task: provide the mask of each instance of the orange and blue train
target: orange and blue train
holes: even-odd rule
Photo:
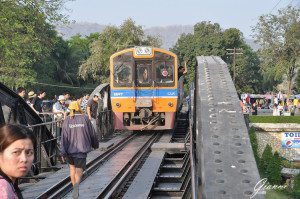
[[[110,58],[110,74],[111,102],[114,119],[114,129],[121,130],[131,130],[135,131],[146,130],[168,130],[174,128],[175,117],[177,112],[181,106],[183,95],[183,77],[179,79],[178,72],[179,65],[177,56],[173,53],[159,48],[144,46],[139,46],[127,49],[114,53]]]

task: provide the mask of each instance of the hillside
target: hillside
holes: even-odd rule
[[[175,26],[155,27],[147,28],[144,30],[146,35],[154,36],[158,36],[162,41],[162,48],[168,49],[174,46],[181,34],[186,33],[184,34],[192,33],[193,31],[193,26],[191,25],[173,25]],[[62,35],[64,39],[68,39],[77,34],[79,34],[84,37],[90,35],[90,33],[99,32],[103,31],[103,29],[107,26],[94,23],[89,23],[83,22],[85,23],[74,23],[67,26],[59,26],[56,28],[58,32]],[[245,39],[246,43],[251,46],[256,51],[259,47],[259,45],[255,44],[253,40],[249,39]]]

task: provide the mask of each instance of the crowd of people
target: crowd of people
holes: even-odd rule
[[[85,94],[72,100],[69,92],[66,92],[54,99],[51,115],[52,113],[55,121],[63,121],[59,135],[60,137],[60,146],[62,161],[69,163],[71,181],[73,185],[73,198],[79,198],[79,186],[86,164],[87,153],[93,149],[97,149],[99,145],[97,134],[97,128],[96,121],[99,109],[103,108],[102,100],[103,96],[99,93],[94,94],[91,100],[89,94]],[[5,132],[12,133],[13,130],[7,130],[8,126],[10,128],[16,129],[16,133],[23,132],[28,134],[31,142],[21,147],[25,152],[25,157],[18,158],[18,161],[25,161],[24,172],[15,177],[16,176],[11,176],[10,169],[6,173],[6,168],[2,165],[4,161],[1,159],[4,154],[3,151],[7,146],[8,148],[10,143],[2,145],[3,140],[7,139],[6,137],[2,138],[0,135],[1,140],[0,155],[0,199],[3,196],[10,196],[7,198],[23,198],[14,180],[17,177],[25,176],[29,169],[33,160],[33,152],[36,144],[35,141],[31,135],[32,132],[26,127],[10,125],[6,126],[0,128],[0,134]],[[42,90],[35,94],[34,91],[26,92],[25,88],[19,87],[16,92],[21,97],[31,106],[33,110],[39,114],[45,113],[43,106],[43,100],[46,96],[46,92]],[[22,139],[27,139],[27,136],[18,136]],[[31,160],[24,160],[29,158],[29,150],[31,155]],[[23,153],[22,151],[17,153]]]
[[[90,120],[96,119],[96,116],[99,103],[100,103],[99,100],[102,96],[98,93],[95,94],[92,99],[89,100],[89,96],[90,97],[88,93],[84,93],[83,95],[78,97],[71,100],[71,96],[69,92],[65,92],[57,97],[55,95],[55,98],[51,101],[52,106],[50,112],[46,110],[45,109],[43,102],[46,96],[46,92],[43,90],[41,90],[36,93],[33,91],[31,91],[27,93],[26,92],[25,88],[21,87],[19,87],[16,92],[21,97],[26,101],[28,105],[30,105],[35,112],[39,114],[47,113],[51,113],[53,114],[55,119],[59,119],[66,118],[70,111],[68,107],[69,107],[69,105],[72,101],[76,101],[79,105],[81,111],[89,116]]]
[[[272,115],[274,116],[289,115],[293,116],[300,108],[300,100],[295,96],[286,96],[288,95],[281,93],[283,92],[278,92],[277,94],[255,95],[252,98],[250,94],[243,94],[241,98],[240,105],[243,111],[243,113],[248,114],[257,115],[259,109],[271,109],[273,110]]]

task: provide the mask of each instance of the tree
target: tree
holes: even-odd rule
[[[296,60],[300,56],[299,33],[300,12],[300,8],[295,8],[288,6],[289,7],[279,10],[278,15],[269,14],[261,16],[257,25],[252,29],[255,33],[254,37],[255,37],[257,43],[258,43],[263,47],[259,51],[259,55],[261,59],[262,63],[261,65],[263,74],[266,78],[266,80],[274,84],[282,81],[284,75],[286,76],[288,87],[287,91],[290,95],[292,89],[296,72],[297,67]]]
[[[271,162],[269,162],[266,170],[268,181],[271,184],[275,184],[279,185],[280,184],[282,180],[281,175],[281,157],[280,157],[278,152],[275,152],[274,155],[272,153],[272,157],[270,161]]]
[[[273,155],[271,146],[267,144],[263,152],[262,156],[260,160],[259,168],[262,178],[267,178],[269,183],[272,184],[280,184],[282,179],[281,178],[281,158],[278,153],[279,152],[275,152],[274,155]]]
[[[37,72],[41,68],[37,64],[48,56],[51,52],[54,45],[54,38],[57,36],[53,26],[48,22],[53,22],[59,20],[62,15],[58,14],[58,10],[64,1],[63,0],[45,1],[19,0],[13,0],[9,1],[1,1],[0,4],[0,81],[11,87],[25,86],[37,80]]]
[[[268,165],[271,161],[272,163],[273,156],[272,149],[270,145],[268,144],[267,144],[264,150],[260,160],[259,166],[261,174],[261,175],[263,178],[267,177],[267,171]]]
[[[261,78],[259,71],[259,61],[257,55],[252,50],[244,41],[243,35],[238,29],[232,28],[222,31],[220,25],[216,23],[212,24],[209,22],[199,22],[194,27],[194,34],[185,34],[181,35],[177,42],[171,51],[177,54],[181,62],[187,61],[189,71],[187,77],[189,83],[193,81],[193,77],[195,69],[196,64],[196,57],[201,55],[208,56],[212,55],[216,56],[220,56],[229,66],[231,74],[233,74],[233,67],[232,65],[233,61],[232,56],[226,55],[226,49],[231,48],[242,48],[244,53],[242,56],[238,56],[236,62],[236,87],[239,92],[247,91],[250,92],[256,92],[260,90],[259,82]]]
[[[127,19],[119,28],[114,26],[109,26],[105,28],[103,32],[99,36],[99,38],[92,43],[90,47],[91,56],[80,66],[79,73],[80,77],[84,79],[92,78],[94,81],[107,82],[109,75],[109,59],[112,54],[116,52],[126,48],[131,47],[138,45],[149,45],[153,46],[158,47],[160,46],[160,42],[157,38],[153,37],[145,37],[143,30],[141,26],[136,26],[134,21],[131,19]]]

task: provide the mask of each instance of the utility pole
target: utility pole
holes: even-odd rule
[[[234,47],[233,49],[226,49],[226,51],[230,51],[226,53],[229,55],[233,55],[233,81],[235,84],[236,72],[236,66],[235,68],[236,63],[235,65],[236,59],[236,55],[244,54],[242,53],[242,49],[240,48],[238,48],[238,49]]]

